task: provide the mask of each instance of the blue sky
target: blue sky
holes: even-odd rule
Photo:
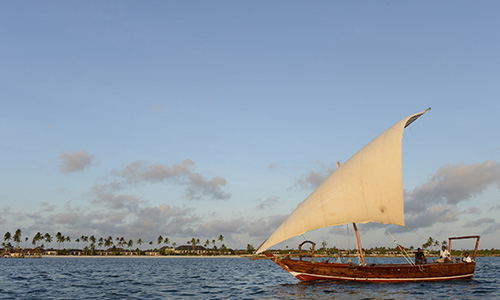
[[[481,248],[500,247],[500,190],[500,149],[498,112],[500,108],[500,40],[498,36],[500,3],[493,1],[166,1],[27,1],[3,3],[0,13],[1,44],[0,49],[0,212],[0,229],[12,232],[19,228],[30,238],[37,232],[61,233],[74,239],[82,235],[110,236],[154,241],[161,234],[180,245],[194,237],[213,240],[222,234],[228,247],[244,249],[248,243],[257,247],[304,198],[335,168],[337,161],[343,162],[380,133],[404,117],[432,106],[432,110],[406,130],[403,145],[403,166],[406,201],[406,221],[411,230],[387,227],[403,245],[421,246],[429,235],[441,241],[450,236],[481,234]],[[354,247],[342,227],[311,232],[305,238],[328,242],[328,246]],[[364,247],[394,246],[383,227],[360,225]],[[302,236],[279,246],[296,247]]]

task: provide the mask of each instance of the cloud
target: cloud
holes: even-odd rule
[[[492,208],[491,206],[491,210],[500,210],[500,204],[496,204],[498,205],[494,205]]]
[[[289,215],[275,215],[273,216],[260,218],[256,220],[249,221],[244,225],[245,227],[242,231],[247,233],[251,237],[256,237],[264,239],[270,236],[283,222]]]
[[[72,152],[62,152],[60,155],[60,168],[62,172],[66,173],[70,173],[74,172],[81,171],[89,167],[92,163],[94,159],[94,155],[90,155],[85,151],[74,151]]]
[[[53,212],[55,206],[50,204],[47,202],[41,202],[41,204],[40,204],[42,207],[41,211],[48,212]]]
[[[278,198],[276,197],[270,197],[266,199],[258,204],[256,208],[259,210],[263,210],[270,209],[276,205],[278,201]]]
[[[494,234],[498,233],[498,232],[500,229],[500,224],[495,222],[495,223],[491,225],[484,231],[483,230],[483,234]]]
[[[117,192],[126,187],[119,182],[113,181],[113,182],[102,184],[95,184],[87,195],[91,197],[91,203],[104,206],[111,209],[124,209],[130,211],[135,211],[138,209],[140,202],[146,202],[139,197],[134,195],[126,194],[117,194]]]
[[[151,205],[143,196],[129,192],[139,185],[162,183],[169,183],[173,185],[179,185],[185,188],[185,198],[190,199],[228,199],[231,195],[222,190],[227,182],[222,176],[207,177],[194,171],[194,162],[187,159],[179,163],[169,165],[158,163],[153,164],[143,161],[136,161],[122,169],[111,171],[107,180],[101,180],[92,186],[88,192],[82,195],[89,201],[76,205],[70,201],[58,205],[42,201],[34,213],[22,212],[13,212],[10,207],[4,207],[3,211],[7,217],[0,218],[0,223],[15,224],[24,221],[26,231],[28,235],[38,231],[54,233],[60,231],[66,236],[77,237],[83,234],[99,236],[123,236],[129,238],[155,241],[159,234],[170,237],[172,241],[177,238],[196,237],[201,238],[200,234],[219,234],[223,233],[230,235],[236,232],[240,232],[244,223],[243,219],[206,221],[196,214],[195,208],[172,206],[165,203],[157,205]],[[93,156],[83,152],[61,153],[62,169],[66,172],[72,172],[78,169],[83,169],[92,163]]]
[[[482,193],[490,187],[495,185],[500,188],[500,164],[491,161],[487,161],[482,163],[468,165],[464,164],[452,165],[448,165],[441,168],[425,183],[410,191],[405,191],[406,204],[405,202],[406,219],[408,226],[415,228],[424,227],[429,227],[438,222],[442,223],[453,222],[459,219],[460,213],[474,213],[478,211],[476,207],[463,212],[459,212],[456,207],[458,203],[471,200]]]
[[[158,103],[153,103],[148,106],[148,110],[152,111],[157,113],[165,111],[166,107],[164,104]]]
[[[71,212],[67,212],[52,214],[50,218],[52,222],[56,224],[67,225],[79,224],[81,221],[81,217],[78,213],[70,211]]]
[[[476,227],[481,226],[486,224],[495,223],[495,220],[492,218],[483,218],[472,221],[468,221],[465,225],[467,227]]]
[[[476,214],[480,212],[480,209],[476,207],[471,207],[462,212],[465,214]]]
[[[60,231],[66,236],[77,237],[83,234],[101,236],[105,237],[118,235],[136,239],[140,237],[144,240],[155,240],[158,235],[169,236],[192,236],[196,227],[200,224],[201,218],[194,214],[194,209],[190,208],[173,206],[162,204],[158,206],[151,206],[144,202],[139,202],[133,211],[126,207],[111,208],[107,203],[96,203],[89,208],[72,206],[69,202],[64,207],[56,208],[56,212],[39,212],[35,214],[20,214],[25,218],[32,220],[33,224],[27,228],[33,232],[40,231],[54,233]]]
[[[191,200],[207,199],[222,200],[230,199],[231,195],[223,191],[222,187],[226,185],[227,181],[223,177],[217,176],[210,179],[204,177],[200,174],[192,171],[194,164],[192,160],[187,159],[179,164],[177,163],[170,166],[161,163],[149,164],[145,161],[137,161],[130,164],[121,170],[114,171],[114,173],[124,179],[127,183],[132,184],[152,183],[157,182],[169,181],[186,186],[185,191],[185,198]]]
[[[152,207],[150,206],[139,209],[133,216],[133,221],[129,223],[131,232],[131,234],[142,234],[145,232],[153,232],[157,234],[163,234],[164,236],[175,235],[190,236],[193,232],[193,227],[201,221],[201,218],[194,214],[194,210],[190,208],[173,206],[163,204],[157,207]]]
[[[459,211],[453,207],[440,205],[436,205],[429,208],[423,213],[412,215],[406,218],[406,225],[410,228],[423,228],[432,226],[434,223],[439,222],[444,223],[453,222],[458,220]]]
[[[236,219],[224,220],[213,220],[206,222],[199,226],[198,233],[207,236],[211,236],[228,235],[235,234],[241,232],[242,227],[244,227],[244,218],[234,218]]]
[[[136,211],[141,201],[139,197],[133,195],[121,194],[117,195],[110,193],[102,194],[97,195],[97,198],[93,199],[91,203],[97,204],[102,203],[107,207],[113,209],[125,209],[128,211]]]
[[[319,170],[312,170],[305,173],[300,176],[296,181],[295,185],[305,189],[314,189],[318,187],[322,182],[326,180],[327,177],[335,171],[335,169],[327,166],[322,163],[323,162],[318,161],[317,163],[319,166]]]
[[[457,165],[448,165],[439,169],[431,178],[428,182],[414,189],[409,195],[411,200],[418,199],[419,202],[426,203],[438,201],[452,204],[456,204],[462,201],[468,200],[480,194],[491,185],[496,184],[500,189],[500,164],[491,161],[487,161],[483,163],[470,165],[461,164]]]
[[[273,162],[274,163],[270,163],[268,167],[267,168],[267,169],[273,171],[271,170],[275,170],[283,167],[277,163]]]

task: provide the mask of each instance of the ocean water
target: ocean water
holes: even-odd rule
[[[26,258],[22,259],[0,258],[0,299],[185,299],[381,299],[500,299],[500,257],[478,258],[474,279],[443,282],[382,284],[322,282],[301,282],[269,260],[251,261],[245,258],[194,258],[182,257],[168,258],[164,257],[156,258],[138,257],[134,258],[56,257],[46,257],[39,259]],[[385,260],[369,261],[381,263],[389,261]]]

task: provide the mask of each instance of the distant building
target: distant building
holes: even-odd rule
[[[182,245],[178,247],[173,251],[177,254],[195,254],[197,255],[208,254],[209,252],[205,247],[201,246],[194,246],[186,245]]]
[[[160,254],[161,253],[157,250],[146,250],[145,253],[146,256],[159,256]]]
[[[78,256],[82,255],[83,251],[79,249],[69,249],[68,251],[68,255],[77,256]]]
[[[44,250],[44,253],[42,254],[49,256],[53,256],[57,255],[57,251],[58,253],[57,249],[56,249],[50,248],[52,249],[48,249]]]

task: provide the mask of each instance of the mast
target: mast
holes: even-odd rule
[[[356,233],[357,238],[358,246],[360,253],[362,261],[362,264],[365,265],[365,260],[361,244],[360,239],[359,233],[357,228],[356,223],[352,223]]]

